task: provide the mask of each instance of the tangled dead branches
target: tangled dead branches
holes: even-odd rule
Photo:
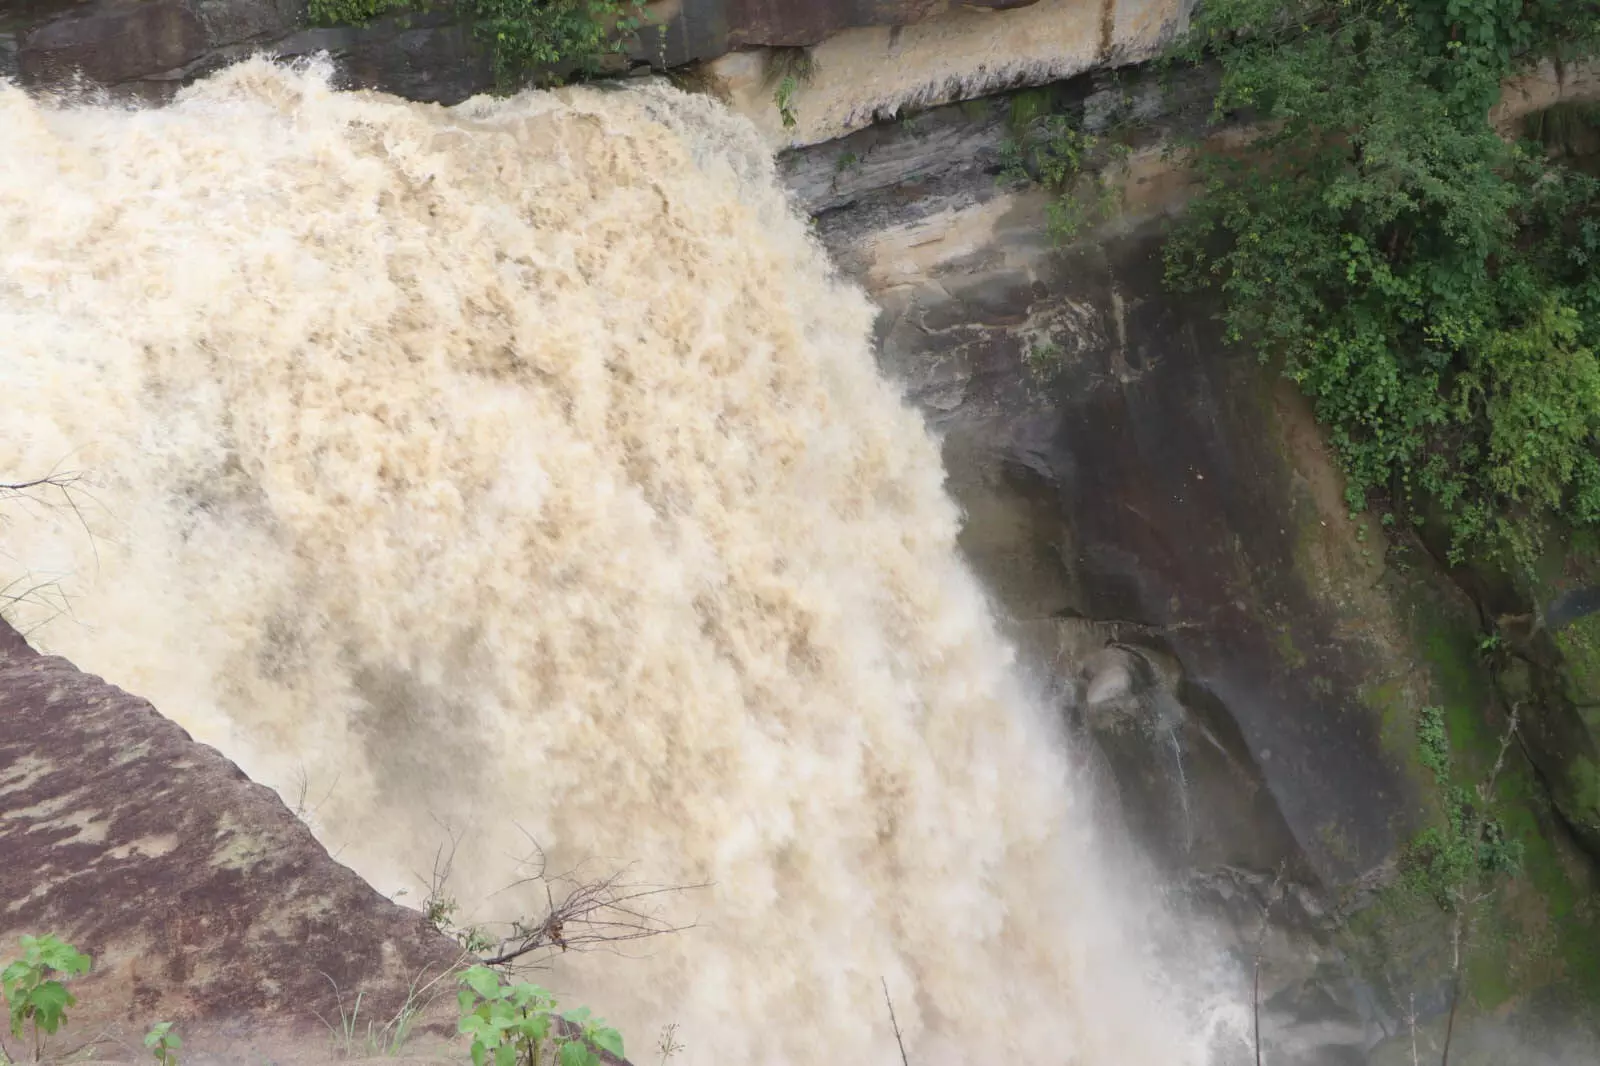
[[[631,878],[635,863],[598,877],[587,870],[587,861],[562,872],[551,872],[546,854],[531,835],[526,833],[533,850],[518,865],[534,872],[505,887],[497,895],[541,885],[546,899],[544,912],[507,921],[455,929],[451,920],[459,905],[448,889],[462,835],[439,822],[447,837],[436,852],[432,875],[419,879],[426,887],[424,923],[454,937],[488,966],[512,968],[535,967],[557,952],[602,950],[619,951],[622,944],[694,928],[694,923],[680,923],[664,917],[656,906],[665,897],[708,887],[710,883],[658,884]]]

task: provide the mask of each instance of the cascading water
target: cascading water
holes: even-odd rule
[[[535,94],[444,109],[329,88],[327,72],[250,61],[207,80],[158,111],[50,104],[0,85],[0,477],[83,470],[80,512],[16,507],[0,528],[0,584],[25,573],[58,580],[69,615],[31,598],[9,612],[41,644],[141,695],[282,792],[304,778],[328,847],[386,891],[429,869],[444,822],[464,833],[452,888],[481,915],[517,909],[500,890],[536,837],[554,867],[627,865],[650,882],[712,884],[664,904],[693,930],[648,942],[637,958],[567,953],[549,979],[642,1039],[676,1020],[694,1063],[893,1061],[898,1055],[881,995],[886,978],[914,1061],[1172,1066],[1201,1061],[1203,1039],[1150,979],[1141,908],[1105,875],[1090,818],[1052,725],[1022,689],[978,587],[960,563],[936,445],[873,365],[865,297],[839,280],[786,202],[754,133],[713,103],[660,87]]]

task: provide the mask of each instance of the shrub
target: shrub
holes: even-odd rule
[[[1167,247],[1168,278],[1183,288],[1214,287],[1223,295],[1226,335],[1279,365],[1312,399],[1348,474],[1347,503],[1359,510],[1376,492],[1420,521],[1424,503],[1448,517],[1455,556],[1481,546],[1529,558],[1545,519],[1559,518],[1581,526],[1600,523],[1600,365],[1594,353],[1600,338],[1600,182],[1547,156],[1542,145],[1507,143],[1486,121],[1502,77],[1534,50],[1594,43],[1593,6],[1571,0],[1524,4],[1519,0],[1298,0],[1211,0],[1197,17],[1190,57],[1216,57],[1223,73],[1214,113],[1252,119],[1258,132],[1245,149],[1201,151],[1195,158],[1203,188]]]
[[[644,0],[454,0],[454,7],[472,26],[476,37],[490,48],[498,85],[505,90],[518,87],[537,75],[550,82],[562,80],[552,68],[563,67],[582,75],[593,74],[604,56],[621,52],[627,35],[640,28]],[[431,10],[440,0],[310,0],[308,11],[312,21],[324,24],[362,24],[377,17],[398,12]]]
[[[53,1035],[67,1020],[66,1009],[76,1005],[76,1000],[58,977],[66,978],[89,972],[91,959],[54,935],[39,937],[25,935],[19,938],[24,957],[9,964],[0,973],[0,992],[4,997],[9,1013],[10,1029],[13,1037],[21,1038],[25,1027],[32,1027],[36,1057],[44,1035]]]
[[[621,1035],[584,1008],[559,1012],[554,996],[542,987],[527,983],[506,984],[497,972],[485,966],[473,966],[460,975],[459,1003],[461,1012],[460,1032],[473,1038],[471,1052],[474,1066],[544,1066],[545,1062],[565,1066],[598,1066],[601,1050],[621,1059],[625,1056]]]

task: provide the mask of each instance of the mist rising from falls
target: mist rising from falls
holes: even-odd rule
[[[643,1049],[663,1022],[678,1021],[693,1063],[894,1061],[879,980],[886,977],[914,1061],[1180,1066],[1198,1043],[1144,980],[1143,914],[1103,877],[1089,817],[1049,718],[1025,697],[977,585],[961,565],[936,445],[873,365],[868,301],[837,278],[786,203],[755,135],[712,103],[662,88],[534,94],[448,110],[329,90],[326,75],[249,62],[190,89],[167,110],[53,108],[0,88],[0,396],[0,480],[63,468],[86,471],[88,538],[71,511],[21,508],[0,529],[0,584],[25,573],[59,578],[72,615],[25,603],[12,613],[37,642],[145,698],[281,792],[306,791],[329,849],[387,891],[430,869],[443,822],[466,832],[452,887],[479,914],[505,914],[529,833],[560,868],[584,861],[658,882],[714,882],[664,906],[697,929],[649,943],[641,959],[566,954],[547,982],[594,1005]]]

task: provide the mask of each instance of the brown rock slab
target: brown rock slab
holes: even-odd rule
[[[56,19],[23,36],[20,67],[26,81],[38,83],[64,82],[80,71],[99,83],[113,84],[142,76],[158,75],[183,66],[203,54],[207,44],[200,20],[183,0],[149,0],[145,2],[106,3],[88,11]]]
[[[96,1039],[98,1060],[143,1059],[140,1037],[157,1020],[174,1020],[184,1038],[187,1066],[208,1062],[309,1063],[333,1058],[330,1030],[361,996],[360,1040],[370,1019],[379,1028],[404,1008],[411,990],[445,974],[460,958],[456,944],[423,926],[417,913],[394,904],[333,859],[271,789],[251,782],[237,767],[138,699],[58,658],[39,655],[0,620],[0,962],[15,957],[18,936],[54,932],[94,957],[94,972],[71,983],[80,1003],[47,1051],[62,1052]],[[415,1025],[424,1046],[453,1029],[452,981],[445,975],[429,992],[437,997]]]

